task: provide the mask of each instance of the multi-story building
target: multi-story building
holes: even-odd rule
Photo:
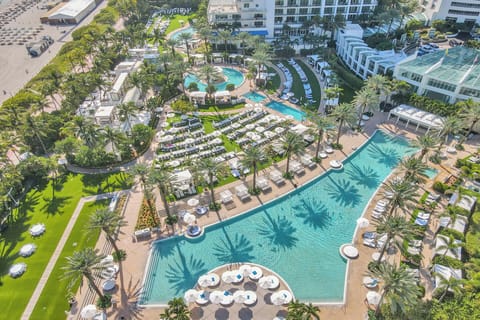
[[[454,103],[459,100],[466,100],[470,98],[480,103],[480,50],[459,46],[443,51],[437,51],[420,57],[412,56],[397,64],[394,71],[394,78],[405,81],[411,85],[416,93],[421,95],[425,95],[445,102]]]
[[[337,54],[356,75],[364,79],[376,74],[383,74],[392,73],[396,64],[406,58],[405,53],[397,53],[394,49],[380,51],[369,47],[362,39],[363,35],[363,30],[358,24],[349,24],[337,32],[336,37],[336,48]]]
[[[343,15],[347,21],[351,21],[357,16],[371,13],[375,8],[377,4],[377,0],[210,0],[208,8],[208,21],[212,24],[220,25],[223,24],[234,25],[241,31],[245,31],[255,34],[263,35],[270,38],[282,33],[285,24],[290,27],[289,33],[294,36],[300,35],[306,32],[304,26],[305,22],[312,19],[316,16],[327,16],[332,18],[337,15]]]
[[[480,1],[476,0],[428,0],[432,3],[427,5],[427,13],[428,11],[432,12],[431,20],[447,20],[456,22],[463,23],[471,24],[472,26],[476,23],[480,23]]]

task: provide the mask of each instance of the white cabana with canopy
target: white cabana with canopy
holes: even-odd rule
[[[231,93],[228,91],[218,91],[217,93],[216,91],[214,95],[215,103],[226,104],[231,103]]]
[[[191,92],[188,94],[190,102],[197,104],[200,104],[205,105],[206,103],[206,98],[207,94],[206,92],[198,91],[193,91],[195,92]]]
[[[393,116],[397,116],[396,125],[400,119],[406,121],[405,128],[411,123],[416,125],[415,132],[420,127],[426,128],[428,133],[431,129],[436,130],[440,130],[443,128],[444,118],[428,112],[421,110],[409,105],[401,104],[390,111],[389,114],[388,119]]]

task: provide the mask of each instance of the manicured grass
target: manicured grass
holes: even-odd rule
[[[314,99],[317,103],[317,107],[320,101],[321,97],[321,92],[320,85],[315,75],[308,66],[304,64],[301,60],[296,60],[296,61],[300,66],[305,73],[308,79],[308,81],[311,87],[312,91],[313,101]]]
[[[340,96],[340,103],[348,103],[353,101],[356,91],[360,90],[363,84],[362,80],[354,75],[353,73],[344,67],[341,63],[337,62],[337,63],[334,67],[339,81],[339,85],[343,90]]]
[[[78,290],[79,282],[69,291],[68,284],[68,280],[62,280],[63,270],[61,269],[65,264],[66,258],[72,255],[74,251],[82,250],[83,248],[94,247],[99,237],[100,231],[94,232],[90,231],[86,232],[85,226],[88,224],[89,218],[95,210],[107,207],[110,201],[108,200],[100,200],[102,201],[90,202],[85,204],[70,235],[45,287],[40,298],[37,303],[30,319],[55,319],[60,318],[64,315],[64,311],[70,309],[66,298],[69,292],[75,293]]]
[[[292,75],[293,81],[292,85],[291,92],[293,92],[295,97],[300,100],[300,98],[305,97],[305,93],[302,81],[296,70],[289,64],[287,60],[282,60],[283,65],[287,67],[290,71]]]
[[[216,112],[233,110],[237,110],[243,108],[245,104],[244,103],[240,103],[240,104],[233,105],[207,106],[199,106],[198,109],[199,112]]]
[[[6,240],[1,244],[0,275],[3,282],[0,291],[0,304],[2,308],[0,319],[19,319],[25,308],[44,270],[47,265],[80,198],[85,196],[131,188],[131,181],[124,172],[107,175],[96,175],[92,176],[75,174],[70,174],[59,177],[54,185],[51,181],[30,191],[17,209],[15,209],[13,219],[8,228],[1,236]],[[14,263],[24,262],[28,265],[26,273],[19,278],[13,280],[8,274],[9,269]],[[29,233],[29,228],[36,223],[44,223],[46,227],[46,233],[39,238],[32,238]],[[19,257],[18,253],[21,247],[28,243],[33,243],[37,246],[37,250],[31,257],[25,258]]]
[[[170,23],[168,27],[165,32],[167,34],[168,34],[178,29],[187,25],[189,20],[194,16],[192,15],[176,15],[169,17],[170,19]],[[183,20],[183,23],[181,23],[181,20]]]
[[[270,81],[271,81],[271,85],[272,86],[268,87],[268,91],[276,92],[279,88],[281,83],[281,80],[279,75],[276,70],[272,67],[267,67],[267,72],[270,73],[275,73],[275,76],[272,77]]]

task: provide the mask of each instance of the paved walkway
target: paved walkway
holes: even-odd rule
[[[25,320],[29,319],[40,296],[46,284],[55,265],[76,222],[79,215],[82,210],[85,203],[100,200],[111,198],[113,197],[115,193],[107,193],[98,195],[85,197],[80,199],[70,220],[61,238],[58,243],[56,248],[47,265],[22,315],[21,319]]]

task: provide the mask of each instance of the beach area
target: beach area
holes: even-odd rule
[[[29,33],[32,37],[28,41],[36,41],[40,39],[44,36],[51,36],[55,42],[44,53],[38,57],[31,57],[26,50],[25,43],[13,42],[9,45],[5,44],[0,46],[0,63],[1,67],[0,78],[0,104],[15,94],[50,61],[54,58],[64,43],[71,41],[71,32],[77,28],[90,23],[95,15],[106,6],[107,2],[103,1],[84,19],[77,25],[56,25],[40,24],[40,17],[49,11],[46,8],[49,1],[45,0],[40,1],[30,0],[35,2],[29,5],[24,5],[25,0],[0,0],[0,15],[10,13],[1,20],[0,29],[0,33],[8,33],[12,40],[32,30],[36,31],[35,34]]]

